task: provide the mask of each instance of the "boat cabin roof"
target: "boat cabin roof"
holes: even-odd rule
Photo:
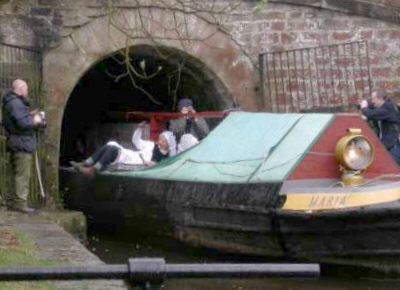
[[[315,113],[311,114],[282,114],[266,113],[232,112],[204,139],[197,145],[184,152],[165,160],[150,168],[134,171],[111,172],[114,174],[143,178],[223,183],[238,183],[281,182],[289,176],[334,118],[334,114]]]

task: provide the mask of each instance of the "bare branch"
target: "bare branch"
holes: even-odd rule
[[[162,69],[161,67],[150,73],[145,68],[146,64],[142,61],[138,70],[133,64],[139,60],[132,61],[134,56],[129,50],[129,44],[136,40],[143,40],[150,41],[153,48],[160,57],[165,59],[169,57],[160,49],[165,41],[178,41],[184,51],[196,42],[200,42],[204,45],[217,48],[213,42],[208,41],[219,32],[226,33],[235,44],[242,47],[224,28],[223,23],[232,16],[244,14],[236,13],[242,1],[236,0],[227,1],[211,0],[198,1],[188,0],[132,0],[124,5],[112,0],[108,0],[107,4],[109,29],[110,37],[114,42],[110,28],[116,29],[120,33],[126,37],[127,44],[125,51],[119,51],[123,60],[113,56],[113,60],[123,68],[121,74],[115,75],[106,70],[106,74],[117,82],[122,78],[128,76],[134,87],[144,93],[154,104],[163,104],[142,87],[137,84],[137,80],[146,81],[156,77]],[[178,61],[176,70],[168,78],[168,90],[172,96],[174,106],[176,105],[177,93],[181,84],[181,76],[185,66],[185,61]],[[127,19],[121,10],[125,8],[135,11],[134,25],[128,25],[131,19]],[[204,29],[200,37],[192,31],[196,29]],[[164,18],[159,17],[162,10]],[[175,79],[175,84],[170,83]],[[197,27],[200,23],[203,27]]]

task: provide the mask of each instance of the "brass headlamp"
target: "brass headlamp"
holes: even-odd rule
[[[361,129],[355,128],[349,128],[346,135],[341,138],[336,144],[335,151],[336,158],[341,167],[342,174],[341,179],[346,186],[354,186],[364,184],[364,177],[362,176],[362,172],[367,169],[374,159],[374,148],[369,140],[360,133],[362,133]]]

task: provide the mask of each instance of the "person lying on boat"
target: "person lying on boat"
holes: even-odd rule
[[[147,166],[151,166],[164,159],[176,155],[176,140],[174,134],[170,131],[164,131],[160,133],[157,142],[150,141],[142,139],[142,134],[145,126],[145,122],[138,124],[138,125],[133,134],[132,139],[133,144],[137,150],[132,150],[125,148],[116,142],[114,141],[109,141],[83,162],[81,163],[75,162],[71,162],[72,166],[77,170],[89,178],[93,178],[97,173],[105,170],[111,166],[121,164],[125,166],[143,165]]]
[[[169,129],[174,133],[177,139],[178,143],[181,141],[182,136],[186,134],[190,134],[198,140],[202,140],[209,132],[209,128],[206,120],[202,117],[197,117],[191,116],[191,113],[196,113],[196,112],[193,106],[193,101],[188,98],[183,98],[179,100],[177,108],[178,111],[186,116],[176,119],[170,120],[168,125]]]
[[[400,116],[397,108],[390,98],[387,95],[386,91],[382,89],[376,89],[372,91],[371,100],[363,100],[360,104],[362,116],[367,119],[374,122],[377,126],[377,135],[381,141],[399,165],[400,165],[400,146],[398,137],[400,130]]]

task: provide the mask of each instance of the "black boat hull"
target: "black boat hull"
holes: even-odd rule
[[[89,180],[73,172],[63,169],[60,173],[61,190],[64,194],[64,201],[68,208],[83,211],[88,217],[90,222],[102,227],[130,229],[157,234],[170,235],[194,245],[205,246],[236,253],[278,256],[283,255],[270,214],[274,204],[279,202],[278,194],[281,184],[277,183],[265,184],[220,184],[141,179],[112,175],[99,175],[93,180]]]
[[[142,179],[111,175],[100,175],[93,180],[89,180],[71,171],[61,170],[60,183],[65,194],[65,201],[68,207],[83,211],[93,222],[110,227],[132,228],[154,234],[170,235],[194,245],[209,247],[228,252],[275,257],[281,257],[320,262],[372,267],[381,270],[400,271],[400,205],[399,201],[372,206],[338,210],[334,212],[292,212],[279,209],[282,201],[279,195],[282,183],[242,184],[219,184]]]

